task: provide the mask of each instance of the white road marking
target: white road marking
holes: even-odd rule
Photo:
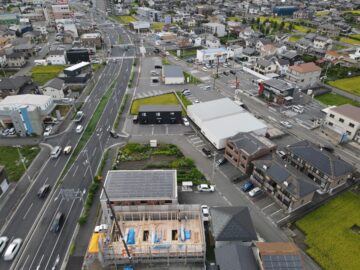
[[[74,171],[73,176],[74,178],[77,171],[79,166],[77,165]]]
[[[154,126],[152,126],[152,135],[154,135]]]
[[[93,157],[95,155],[97,148],[98,147],[94,147],[94,149],[92,155]]]
[[[263,211],[268,208],[275,204],[275,202],[274,202],[270,204],[261,209],[261,211]]]
[[[281,211],[283,210],[281,209],[280,209],[276,211],[271,214],[270,216],[272,216],[276,214]]]
[[[25,265],[20,269],[24,270],[25,269],[24,266],[25,266],[28,259],[29,259],[30,255],[29,254],[26,258],[26,259],[23,265]]]
[[[44,257],[44,254],[43,254],[39,263],[36,269],[40,269],[41,263]]]
[[[283,218],[277,221],[277,223],[279,223],[288,218],[290,215],[288,215]]]
[[[166,126],[166,134],[168,134],[168,126]]]
[[[46,184],[49,178],[50,177],[46,177],[44,184]]]
[[[54,167],[56,167],[60,159],[58,158],[54,165]]]
[[[33,203],[31,203],[30,207],[28,209],[23,218],[24,221],[26,217],[30,211],[33,205]]]
[[[231,206],[232,206],[232,204],[224,195],[222,196],[225,201]]]

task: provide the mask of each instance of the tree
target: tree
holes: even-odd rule
[[[270,27],[269,26],[265,28],[265,35],[269,35],[270,31]]]
[[[285,25],[284,21],[283,20],[280,24],[279,30],[283,30]]]
[[[251,24],[255,24],[255,21],[256,23],[254,16],[251,20]]]
[[[288,27],[288,30],[291,32],[292,31],[294,27],[292,23],[290,23]]]
[[[256,22],[259,26],[260,22],[260,18],[259,17],[256,19]]]
[[[247,22],[246,18],[243,18],[242,20],[242,24],[246,24]]]

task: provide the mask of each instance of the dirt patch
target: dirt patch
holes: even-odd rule
[[[352,231],[358,234],[360,234],[360,226],[359,226],[356,224],[352,226],[351,229]]]

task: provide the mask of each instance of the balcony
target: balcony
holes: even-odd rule
[[[262,176],[258,173],[255,171],[253,171],[252,177],[254,180],[255,181],[262,185],[265,181],[263,176]]]

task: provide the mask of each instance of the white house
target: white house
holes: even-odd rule
[[[63,50],[54,50],[49,52],[47,57],[46,58],[47,62],[52,65],[64,65],[67,63],[66,58],[66,52]]]
[[[294,65],[289,67],[286,74],[286,79],[291,82],[295,83],[298,86],[304,89],[310,87],[316,83],[319,79],[321,74],[321,68],[311,61],[310,63],[306,63]]]
[[[218,60],[216,59],[219,59],[219,63],[221,63],[225,62],[228,57],[228,52],[225,48],[221,47],[222,48],[216,48],[200,50],[197,50],[197,61],[201,63],[208,64],[212,64],[217,63]]]
[[[320,36],[318,36],[314,39],[313,43],[313,47],[319,49],[326,49],[328,45],[331,45],[332,44],[332,40],[328,38]]]
[[[360,48],[357,48],[354,54],[349,54],[349,58],[357,61],[360,60]]]
[[[64,81],[58,78],[54,78],[46,83],[41,89],[43,94],[51,97],[55,100],[63,99],[64,97],[64,93],[65,85]]]
[[[202,45],[202,38],[200,37],[195,37],[197,38],[192,38],[193,45],[194,47],[198,47]]]
[[[221,45],[220,40],[217,38],[213,36],[207,36],[205,40],[205,46],[208,48],[219,48]]]
[[[215,33],[217,37],[222,37],[226,35],[225,26],[224,24],[218,23],[207,23],[203,24],[203,28],[204,27],[206,32],[211,33],[215,35]]]
[[[228,47],[227,46],[228,57],[235,58],[233,57],[240,56],[242,53],[243,49],[244,48],[238,45],[232,45]]]

